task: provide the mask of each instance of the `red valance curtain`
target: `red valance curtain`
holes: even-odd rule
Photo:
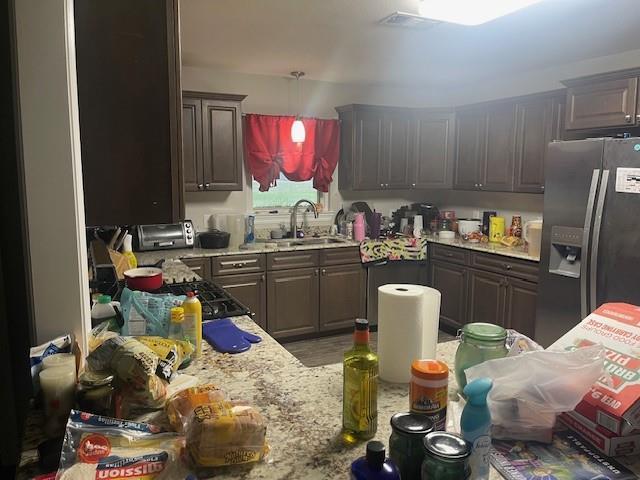
[[[302,118],[306,133],[305,143],[297,144],[291,141],[291,127],[295,119],[295,116],[276,116],[249,114],[245,116],[245,130],[244,134],[247,165],[253,177],[260,185],[260,191],[266,191],[275,184],[281,173],[288,179],[294,181],[305,181],[313,178],[314,188],[327,193],[338,160],[339,152],[339,124],[337,120],[324,120],[309,118]]]

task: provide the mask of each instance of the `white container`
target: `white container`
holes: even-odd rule
[[[76,385],[75,370],[71,370],[67,367],[53,367],[51,368],[44,368],[39,375],[40,385],[43,395],[45,415],[45,433],[49,436],[54,436],[63,432],[66,424],[69,413],[73,407]]]
[[[533,220],[525,223],[523,230],[523,236],[528,245],[528,254],[533,257],[540,258],[542,237],[543,222],[542,218],[537,220]]]
[[[480,232],[481,228],[481,219],[461,219],[457,221],[458,223],[458,232],[461,236],[464,235],[468,235],[474,232]]]
[[[416,238],[421,238],[422,234],[423,224],[423,219],[421,215],[415,215],[414,217],[413,230],[413,236]]]
[[[76,367],[76,356],[72,353],[59,353],[57,354],[49,355],[43,358],[42,362],[43,366],[43,370],[51,368],[64,368],[73,372],[75,377],[77,372]]]
[[[387,284],[378,288],[378,337],[379,375],[382,380],[395,383],[408,383],[411,378],[411,363],[417,359],[435,358],[438,333],[441,295],[437,290],[419,285],[403,284]]]

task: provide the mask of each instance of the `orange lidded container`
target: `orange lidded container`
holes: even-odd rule
[[[428,416],[433,422],[434,426],[434,430],[445,430],[446,424],[446,415],[448,396],[448,382],[449,368],[443,361],[426,359],[424,360],[414,360],[411,366],[410,399],[410,412],[421,414]]]

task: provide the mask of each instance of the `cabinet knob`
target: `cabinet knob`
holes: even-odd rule
[[[640,123],[640,114],[639,114],[637,115],[636,116],[636,122]]]
[[[478,187],[481,188],[483,187],[483,184],[478,184]]]
[[[381,188],[384,188],[384,184],[382,182],[380,185]]]
[[[512,269],[512,265],[508,264],[504,264],[503,267],[503,268],[507,270],[511,270]]]
[[[545,186],[543,185],[540,186],[541,191],[544,191],[545,190]]]
[[[628,115],[625,115],[625,120],[627,123],[631,123],[632,119],[632,117],[629,113]]]
[[[197,187],[200,191],[201,190],[204,188],[204,185],[202,184],[198,184]]]
[[[416,184],[414,183],[411,185],[414,189],[416,186]]]
[[[474,186],[476,188],[478,188],[479,184],[477,183],[475,183]]]
[[[323,268],[321,271],[321,272],[323,276],[326,275],[326,269]]]
[[[210,183],[205,183],[204,186],[205,189],[208,189],[210,185]]]
[[[316,268],[314,271],[314,276],[318,277],[316,276],[318,276],[318,271]]]
[[[265,276],[263,273],[260,277],[260,282],[263,282],[264,284],[265,280]]]

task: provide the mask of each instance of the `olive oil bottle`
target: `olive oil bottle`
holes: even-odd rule
[[[344,353],[343,368],[343,420],[342,439],[348,444],[373,438],[377,429],[377,398],[378,376],[378,357],[371,349],[369,343],[369,322],[365,319],[357,319],[355,323],[354,342],[353,348]]]

